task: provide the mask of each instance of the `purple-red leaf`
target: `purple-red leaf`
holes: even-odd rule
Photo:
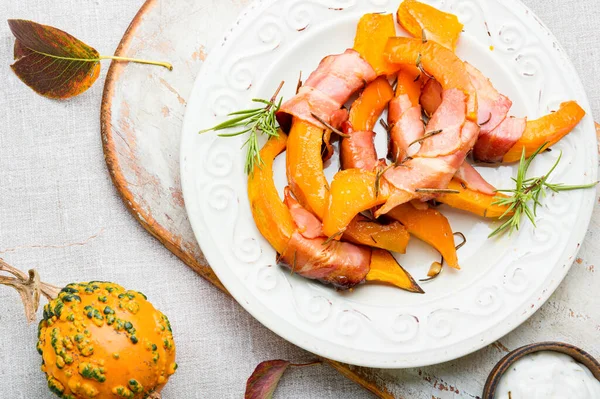
[[[46,97],[63,99],[78,95],[87,90],[96,80],[100,71],[100,55],[96,50],[62,30],[30,21],[29,20],[7,20],[11,30],[16,39],[14,54],[16,61],[11,67],[17,76],[26,84],[38,93]]]
[[[248,380],[246,386],[245,399],[271,399],[274,392],[280,379],[290,364],[290,361],[278,360],[272,360],[268,361],[264,361],[258,365]]]
[[[260,363],[256,368],[248,380],[246,386],[245,399],[271,399],[276,388],[282,376],[288,367],[300,367],[316,365],[322,362],[319,360],[304,364],[294,364],[284,360],[271,360]]]

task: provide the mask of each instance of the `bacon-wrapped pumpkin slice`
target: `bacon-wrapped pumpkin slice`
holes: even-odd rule
[[[396,37],[388,40],[384,53],[388,60],[393,63],[413,65],[417,65],[438,81],[444,89],[459,89],[467,96],[467,119],[476,122],[478,119],[478,108],[477,93],[466,68],[464,62],[457,57],[454,52],[432,41],[428,41],[424,43],[419,39],[400,37]]]
[[[323,130],[311,124],[295,118],[289,135],[286,157],[288,181],[292,192],[301,205],[321,219],[326,215],[330,193],[330,187],[323,170],[323,162],[321,158],[321,149]],[[374,224],[367,226],[361,217],[350,219],[345,225],[346,240],[356,243],[380,248],[395,252],[404,253],[408,242],[408,235],[405,228],[399,223],[387,225]],[[356,216],[358,212],[352,216]]]
[[[292,272],[307,278],[321,281],[326,284],[330,284],[339,289],[350,289],[364,282],[370,269],[371,251],[368,247],[359,246],[344,242],[332,240],[328,241],[325,237],[310,239],[305,237],[297,231],[292,234],[287,246],[279,258],[280,263],[290,268]]]
[[[316,216],[306,210],[291,196],[289,188],[285,189],[285,203],[290,210],[293,219],[298,228],[294,234],[281,258],[292,270],[306,277],[320,280],[326,283],[330,283],[341,289],[350,288],[366,280],[393,285],[399,288],[413,292],[424,293],[408,272],[403,269],[389,252],[385,250],[329,240],[321,234],[321,223]],[[370,263],[366,262],[367,257],[371,258]]]
[[[280,260],[289,266],[294,272],[307,278],[320,280],[325,283],[329,283],[341,289],[351,288],[365,281],[375,281],[390,284],[412,292],[423,292],[405,270],[400,267],[394,259],[378,254],[372,258],[370,248],[348,243],[328,240],[320,234],[320,221],[312,214],[298,204],[286,189],[286,205],[281,201],[273,180],[273,161],[286,147],[287,136],[281,131],[278,137],[273,137],[265,144],[260,153],[264,163],[261,168],[257,168],[248,180],[248,194],[253,218],[260,232],[281,256]]]
[[[347,112],[341,108],[351,95],[377,77],[375,71],[361,56],[358,52],[352,49],[348,49],[344,53],[325,57],[320,63],[318,67],[309,77],[294,97],[282,104],[277,114],[277,118],[284,131],[289,131],[293,117],[297,117],[321,128],[325,128],[321,122],[312,116],[316,115],[321,120],[337,128],[347,119]]]
[[[404,0],[400,5],[397,12],[398,23],[408,32],[413,36],[420,39],[432,40],[453,51],[455,49],[457,41],[463,28],[463,26],[455,15],[444,12],[433,7],[415,0]]]
[[[385,214],[396,206],[414,199],[428,200],[436,197],[427,191],[447,188],[448,184],[463,162],[476,141],[479,130],[478,126],[474,123],[465,119],[465,95],[459,90],[453,89],[444,91],[442,104],[432,117],[426,129],[430,136],[424,140],[418,153],[411,159],[399,166],[385,172],[384,177],[394,187],[386,204],[376,212],[376,217]]]
[[[348,169],[357,168],[367,170],[374,170],[379,163],[374,144],[375,133],[373,131],[375,124],[387,105],[394,95],[393,89],[385,77],[379,77],[368,85],[357,100],[353,104],[350,111],[348,120],[344,125],[344,132],[349,136],[342,139],[340,147],[340,157],[342,169]]]
[[[570,101],[561,104],[560,108],[555,112],[535,120],[527,122],[524,132],[520,138],[506,154],[502,158],[502,162],[516,162],[520,159],[523,149],[525,149],[525,156],[529,157],[545,143],[544,149],[550,147],[559,141],[576,127],[585,115],[585,111],[574,101]]]
[[[379,216],[388,212],[395,207],[415,199],[430,199],[431,195],[421,189],[445,189],[473,146],[479,130],[475,123],[466,120],[465,95],[459,90],[452,89],[445,92],[444,101],[429,123],[428,129],[438,129],[439,133],[425,140],[416,157],[381,174],[354,170],[338,171],[331,185],[331,198],[324,220],[324,233],[329,236],[343,232],[350,221],[359,213],[383,204],[374,215]]]
[[[358,213],[385,203],[390,194],[390,186],[382,177],[379,182],[376,173],[353,169],[339,172],[335,176],[331,186],[331,197],[330,210],[326,215],[323,226],[324,234],[335,237],[339,231],[343,231],[348,222]],[[439,212],[432,209],[416,209],[410,204],[405,204],[390,211],[387,216],[400,222],[405,226],[409,233],[431,245],[445,258],[452,267],[458,268],[458,264],[452,232],[448,220]],[[377,190],[375,184],[380,184]]]

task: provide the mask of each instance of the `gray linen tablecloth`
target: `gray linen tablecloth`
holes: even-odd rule
[[[143,230],[127,211],[112,185],[105,165],[100,142],[99,112],[104,78],[108,63],[103,64],[103,73],[95,86],[82,96],[63,102],[48,100],[36,95],[19,81],[10,70],[13,40],[7,25],[0,23],[0,233],[0,256],[21,269],[38,268],[44,280],[60,285],[75,281],[112,280],[132,289],[143,291],[155,305],[170,317],[176,335],[179,369],[164,391],[165,399],[218,398],[242,398],[246,380],[258,362],[270,358],[307,359],[311,356],[288,345],[258,323],[231,299],[227,298],[195,274]],[[68,0],[50,1],[28,0],[0,0],[0,19],[25,18],[62,28],[105,53],[112,53],[132,18],[142,4],[143,0]],[[600,0],[527,0],[525,1],[551,29],[566,49],[582,78],[596,116],[600,116],[600,28]],[[26,323],[17,294],[8,288],[0,288],[0,399],[52,398],[39,367],[41,360],[35,349],[36,327]],[[290,372],[283,380],[276,394],[277,398],[366,398],[372,396],[327,367],[314,367]],[[466,393],[444,392],[432,386],[430,390],[421,392],[417,398],[471,398]],[[456,386],[465,381],[472,387],[481,387],[483,381],[476,383],[466,374],[453,376]],[[544,312],[544,317],[551,317],[552,312]],[[592,316],[600,323],[600,314]]]

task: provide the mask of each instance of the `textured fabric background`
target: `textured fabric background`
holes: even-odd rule
[[[260,325],[235,303],[198,277],[143,230],[127,212],[111,183],[102,154],[99,130],[99,114],[104,74],[109,64],[103,64],[103,73],[95,86],[82,96],[65,102],[52,101],[37,96],[15,77],[8,66],[11,62],[13,39],[6,24],[0,25],[0,206],[0,256],[21,269],[36,267],[46,281],[59,285],[75,281],[112,280],[132,289],[143,291],[155,305],[170,317],[176,335],[179,369],[164,391],[164,398],[242,398],[246,380],[258,362],[273,358],[306,360],[308,355],[285,343]],[[105,53],[112,53],[143,0],[61,0],[52,2],[35,0],[0,0],[0,19],[25,18],[60,27]],[[551,29],[570,55],[583,80],[596,115],[600,116],[600,32],[595,24],[600,20],[600,0],[527,0],[525,1]],[[51,398],[39,366],[41,360],[35,349],[36,328],[26,324],[17,294],[6,288],[0,288],[0,399]],[[372,396],[325,366],[292,371],[284,378],[275,396],[281,398],[367,398]],[[432,394],[424,392],[422,398],[429,398]]]

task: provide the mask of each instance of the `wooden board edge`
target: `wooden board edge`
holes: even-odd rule
[[[129,189],[125,178],[120,166],[118,158],[114,151],[114,140],[111,119],[112,101],[116,83],[124,69],[125,64],[113,61],[110,65],[104,86],[100,117],[101,121],[101,136],[104,156],[112,181],[126,207],[137,221],[153,236],[157,239],[170,251],[196,272],[223,292],[228,293],[225,288],[209,265],[200,263],[193,254],[188,253],[179,244],[179,240],[159,223],[135,201],[133,193]],[[146,0],[131,22],[119,44],[115,52],[116,56],[125,56],[124,52],[132,39],[145,13],[156,4],[158,0]]]

